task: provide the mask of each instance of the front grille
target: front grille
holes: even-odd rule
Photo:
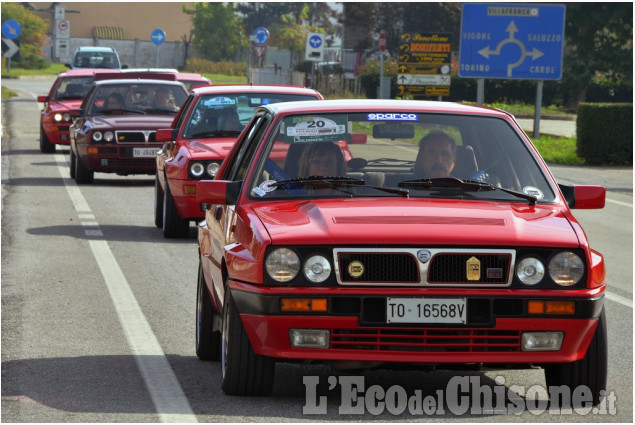
[[[471,257],[476,258],[480,264],[479,277],[476,281],[481,283],[504,284],[507,282],[510,259],[510,255],[472,254],[453,254],[440,254],[433,257],[429,267],[427,280],[429,284],[442,283],[465,283],[467,284],[475,282],[468,279],[468,275],[467,264]]]
[[[337,282],[342,285],[377,285],[396,286],[400,285],[421,286],[450,286],[499,287],[511,285],[513,276],[510,271],[514,268],[515,251],[508,249],[480,249],[432,248],[426,249],[404,248],[335,248],[334,252]]]
[[[139,144],[152,143],[156,143],[156,135],[155,131],[116,131],[116,137],[117,143],[135,143]]]
[[[351,265],[362,264],[366,272],[363,276],[363,280],[369,282],[419,283],[420,277],[416,259],[409,253],[379,253],[343,253],[339,255],[339,260],[342,282],[354,282],[359,280],[352,275]]]
[[[374,328],[372,329],[332,329],[330,343],[333,349],[384,351],[419,352],[520,352],[520,331],[481,330],[469,329],[423,329],[401,328]]]

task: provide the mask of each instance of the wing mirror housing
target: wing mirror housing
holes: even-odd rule
[[[559,186],[564,198],[570,209],[601,209],[605,207],[606,191],[605,187],[596,185],[569,185],[559,184]]]
[[[197,182],[197,201],[199,204],[214,205],[235,205],[237,201],[240,191],[242,185],[242,181],[212,180],[202,180]]]

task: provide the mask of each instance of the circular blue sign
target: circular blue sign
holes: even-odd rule
[[[316,49],[320,47],[322,44],[323,40],[321,36],[317,35],[313,35],[313,36],[309,38],[309,44],[310,44],[312,48]]]
[[[262,27],[258,27],[254,32],[253,36],[254,36],[256,40],[254,43],[257,46],[263,46],[267,44],[269,40],[269,33],[267,29]]]
[[[152,42],[156,45],[160,45],[164,43],[166,36],[166,35],[165,31],[159,28],[157,28],[152,32],[151,37]]]
[[[17,39],[21,32],[21,26],[17,21],[13,20],[6,20],[2,25],[2,34],[6,37],[10,39]]]

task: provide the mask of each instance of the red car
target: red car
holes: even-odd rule
[[[314,90],[299,87],[264,85],[217,85],[193,90],[179,115],[175,119],[171,129],[161,130],[157,133],[157,141],[168,142],[156,157],[155,204],[155,225],[163,230],[164,236],[170,238],[182,238],[188,235],[190,221],[202,219],[204,214],[196,200],[196,181],[207,178],[213,178],[216,171],[245,125],[251,118],[256,107],[265,104],[290,101],[323,99],[321,94]]]
[[[197,73],[179,72],[177,74],[177,80],[185,85],[185,86],[188,91],[194,88],[212,85],[211,80]]]
[[[603,186],[558,185],[539,153],[511,115],[496,109],[441,102],[381,100],[278,103],[258,108],[213,179],[198,182],[197,200],[206,206],[206,217],[198,226],[199,261],[196,324],[196,353],[203,360],[221,359],[222,389],[229,394],[266,394],[272,387],[275,362],[322,362],[339,368],[444,366],[460,368],[472,363],[499,368],[522,365],[543,367],[550,392],[562,384],[571,390],[585,384],[598,404],[607,380],[607,331],[603,301],[606,288],[604,258],[592,248],[571,209],[604,208],[605,190]],[[346,163],[332,143],[352,139],[353,132],[367,134],[367,144],[349,146],[355,158]],[[282,167],[272,153],[279,140],[290,144]]]
[[[182,83],[178,82],[175,75],[171,73],[108,74],[104,73],[96,76],[94,85],[81,105],[81,114],[74,122],[70,129],[71,146],[70,153],[70,175],[80,184],[93,182],[95,172],[114,173],[121,175],[138,174],[154,174],[156,170],[154,159],[162,144],[156,141],[156,129],[168,127],[188,95]]]
[[[102,72],[114,72],[113,70],[93,69],[75,69],[60,73],[47,96],[38,96],[37,101],[45,105],[41,112],[40,129],[40,149],[42,153],[54,153],[57,145],[66,145],[70,144],[69,128],[74,118],[79,115],[79,108],[84,98],[92,86],[95,74]]]

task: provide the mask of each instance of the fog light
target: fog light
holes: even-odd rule
[[[521,346],[523,351],[556,351],[560,350],[564,336],[563,332],[523,332],[521,339]]]
[[[329,348],[330,333],[328,330],[306,329],[290,329],[289,331],[290,343],[291,347],[298,348]]]
[[[100,159],[100,165],[103,166],[108,166],[109,164],[109,160],[105,158],[101,158],[103,159]]]

